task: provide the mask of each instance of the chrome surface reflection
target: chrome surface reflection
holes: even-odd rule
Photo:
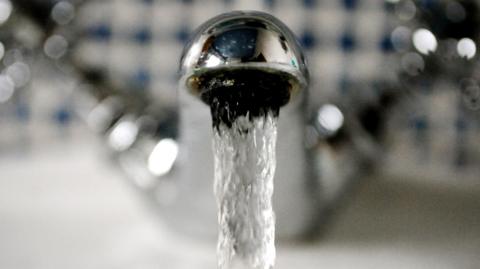
[[[269,72],[281,72],[294,82],[290,90],[292,97],[300,88],[305,88],[308,83],[309,77],[304,57],[293,34],[281,21],[266,13],[250,11],[236,11],[217,16],[200,26],[190,42],[185,48],[181,57],[180,72],[182,77],[180,83],[193,93],[198,95],[198,89],[196,83],[196,77],[204,72],[217,71],[226,68],[230,69],[241,68],[257,69]]]

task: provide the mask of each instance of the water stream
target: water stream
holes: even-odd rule
[[[230,124],[219,124],[214,128],[213,147],[215,162],[215,176],[214,189],[218,207],[219,235],[217,250],[218,254],[218,265],[220,269],[273,269],[276,254],[275,247],[275,218],[272,206],[273,182],[276,162],[275,155],[275,148],[277,133],[277,112],[267,111],[264,115],[252,117],[248,115],[238,117]]]
[[[272,269],[275,261],[275,219],[272,207],[273,181],[276,163],[275,152],[277,133],[277,123],[280,107],[290,101],[291,77],[277,70],[265,68],[233,68],[200,73],[191,80],[202,100],[210,106],[213,126],[213,143],[215,174],[214,189],[218,207],[219,234],[218,247],[218,264],[220,269]]]

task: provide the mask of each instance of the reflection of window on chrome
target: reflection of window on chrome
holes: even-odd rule
[[[460,57],[464,58],[471,59],[475,56],[476,52],[476,45],[474,41],[472,39],[468,38],[463,38],[459,40],[457,44],[457,53],[458,53]]]
[[[139,129],[138,125],[131,119],[128,119],[121,121],[113,127],[109,135],[108,140],[109,145],[116,151],[123,151],[131,147],[135,141],[137,137]]]
[[[344,122],[344,118],[343,114],[337,106],[329,104],[325,104],[318,111],[317,118],[317,122],[320,128],[320,131],[325,133],[326,135],[330,135],[335,133],[342,127]]]
[[[15,88],[15,86],[12,80],[9,76],[5,75],[0,75],[0,103],[4,103],[8,101],[13,95]]]
[[[417,30],[413,33],[412,40],[415,47],[419,52],[425,55],[427,55],[432,52],[435,52],[437,48],[438,44],[437,45],[437,40],[433,33],[426,29],[421,28]]]
[[[8,20],[12,12],[12,2],[11,4],[10,0],[0,0],[0,24],[2,24]]]
[[[148,168],[151,173],[156,176],[161,176],[167,174],[172,168],[175,161],[177,157],[178,151],[178,146],[176,142],[172,139],[163,139],[159,141],[150,154],[148,160]]]

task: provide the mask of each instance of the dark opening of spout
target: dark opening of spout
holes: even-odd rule
[[[244,116],[252,119],[265,116],[270,111],[276,116],[278,116],[280,107],[289,102],[291,91],[291,77],[281,72],[271,72],[255,69],[246,69],[209,71],[195,78],[199,95],[203,102],[209,105],[211,109],[213,127],[217,129],[221,123],[230,128],[235,120],[239,117]]]

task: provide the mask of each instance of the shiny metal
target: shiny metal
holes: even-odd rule
[[[308,85],[309,76],[304,56],[293,34],[286,25],[271,15],[262,12],[248,11],[250,12],[236,11],[217,16],[209,20],[198,28],[192,39],[183,52],[180,67],[181,78],[180,85],[190,90],[195,95],[199,94],[198,84],[199,76],[206,73],[224,70],[243,69],[258,70],[264,72],[278,72],[287,76],[290,83],[290,96],[292,97],[300,90]]]
[[[424,91],[425,74],[430,79],[462,81],[460,98],[442,98],[443,102],[451,100],[459,115],[460,136],[456,143],[440,143],[459,145],[459,156],[477,156],[475,144],[470,145],[474,132],[465,129],[463,118],[470,125],[479,112],[478,91],[478,44],[473,36],[463,34],[464,30],[477,32],[478,27],[466,27],[461,23],[459,28],[446,27],[445,16],[426,16],[434,27],[428,27],[429,21],[414,22],[422,17],[419,13],[405,21],[405,16],[412,16],[407,4],[406,13],[396,7],[395,11],[405,25],[394,28],[391,37],[393,48],[397,53],[400,71],[414,79],[419,77],[423,88],[415,87],[395,88],[394,92],[403,94],[394,97],[408,102],[408,106],[399,105],[393,110],[391,104],[385,105],[381,102],[384,98],[359,89],[363,82],[355,81],[346,95],[330,98],[328,93],[319,95],[325,88],[324,79],[310,99],[314,102],[329,102],[328,106],[313,106],[305,113],[305,106],[292,106],[292,102],[282,108],[279,125],[278,158],[274,203],[277,214],[278,234],[280,238],[297,238],[326,218],[324,213],[333,210],[358,181],[360,172],[373,163],[391,159],[391,173],[407,178],[424,177],[431,172],[437,183],[439,176],[465,179],[468,173],[477,180],[479,174],[464,168],[474,166],[475,160],[466,162],[467,166],[455,167],[455,174],[444,172],[451,167],[441,163],[427,166],[411,157],[426,150],[414,144],[409,158],[385,158],[388,144],[378,140],[357,118],[366,110],[372,113],[367,123],[377,120],[375,116],[381,115],[383,123],[387,122],[389,140],[404,144],[402,126],[391,120],[419,107],[423,109],[429,99],[441,105],[437,96],[428,97]],[[297,90],[308,85],[308,74],[304,59],[294,37],[284,24],[268,14],[256,12],[232,12],[212,19],[199,28],[192,40],[185,49],[180,66],[181,79],[180,106],[171,98],[161,101],[159,96],[145,96],[145,91],[121,91],[132,85],[107,70],[102,61],[96,66],[73,64],[78,72],[88,75],[96,87],[90,91],[97,107],[89,114],[89,123],[106,137],[121,167],[143,194],[151,198],[163,221],[186,234],[216,236],[216,217],[212,191],[213,165],[210,142],[211,132],[209,108],[187,92],[185,87],[198,96],[197,78],[206,72],[247,68],[261,71],[282,72],[292,79],[291,93],[306,93]],[[47,33],[57,35],[61,32],[70,45],[81,35],[66,28],[50,31],[52,26],[69,21],[71,14],[63,12],[59,18],[53,11],[50,20],[48,15],[38,20]],[[39,0],[17,0],[12,2],[14,6],[23,6],[34,18],[43,13],[38,3],[44,2],[58,5],[65,1]],[[63,51],[65,46],[46,46],[47,54],[65,62],[71,54]],[[169,107],[178,108],[181,120],[173,113],[156,113],[144,108],[150,106],[160,108],[169,102]],[[410,33],[418,27],[427,27],[435,37],[435,43],[430,35],[420,34],[413,41]],[[442,40],[434,29],[454,29],[449,34],[462,35]],[[420,92],[419,104],[415,105],[403,92]],[[177,153],[176,134],[170,128],[176,129],[178,121],[180,134]],[[442,116],[440,126],[447,126],[450,134],[452,127],[445,125],[443,113],[434,113]],[[428,72],[429,63],[447,63],[436,67]],[[388,69],[378,74],[381,78],[391,76]],[[413,1],[389,1],[388,5],[404,2],[412,5]],[[176,61],[169,61],[163,57],[161,61],[176,66]],[[437,1],[448,8],[452,1]],[[402,146],[399,154],[405,154],[409,149]],[[422,46],[421,40],[430,40],[427,47]],[[307,122],[304,115],[311,115],[312,120]],[[478,16],[473,20],[467,20],[475,25]],[[19,19],[16,14],[8,20]],[[84,12],[89,19],[92,12]],[[422,56],[421,51],[432,52]],[[391,89],[387,86],[381,93]],[[331,68],[323,65],[322,70]],[[56,38],[49,41],[63,40]],[[421,139],[430,137],[417,136]]]
[[[306,95],[309,76],[304,56],[293,34],[282,22],[270,15],[259,12],[241,12],[237,11],[218,16],[208,21],[198,28],[191,41],[186,47],[181,58],[179,87],[180,117],[179,157],[176,165],[179,169],[175,171],[174,179],[176,183],[174,201],[165,207],[162,213],[165,217],[166,221],[181,232],[195,236],[215,238],[217,233],[216,205],[212,191],[213,175],[212,133],[210,108],[198,100],[200,96],[198,81],[202,75],[245,70],[271,73],[288,78],[290,97],[287,103],[281,108],[278,126],[277,157],[277,167],[275,177],[275,192],[273,200],[277,223],[277,237],[285,239],[302,237],[314,227],[319,210],[318,190],[315,185],[313,166],[309,164],[308,153],[304,143],[305,119],[305,106],[301,105]]]
[[[131,91],[125,88],[128,83],[113,83],[105,69],[87,67],[76,61],[74,53],[67,53],[55,60],[70,63],[78,73],[94,85],[84,90],[91,98],[85,118],[91,127],[103,135],[115,161],[154,209],[159,211],[162,221],[183,234],[215,240],[217,233],[216,205],[212,189],[213,181],[213,167],[211,115],[209,107],[198,100],[200,94],[198,81],[201,76],[226,71],[231,73],[245,69],[277,75],[288,82],[288,87],[278,87],[278,94],[288,88],[289,98],[281,109],[278,126],[277,164],[273,202],[277,221],[277,237],[283,239],[298,239],[316,230],[321,223],[325,212],[331,210],[332,206],[344,192],[351,176],[358,176],[355,158],[358,154],[351,149],[355,139],[344,139],[344,131],[349,123],[347,113],[342,124],[338,124],[338,113],[332,115],[332,109],[323,111],[321,125],[324,136],[314,130],[318,124],[308,122],[308,112],[306,100],[309,75],[302,51],[291,31],[279,20],[265,13],[236,11],[215,17],[199,27],[192,39],[185,48],[180,63],[180,87],[178,99],[163,99],[158,95],[147,95],[145,91]],[[76,35],[64,35],[69,43],[75,43]],[[315,131],[308,142],[305,138],[307,129]],[[337,142],[331,148],[329,139]],[[72,31],[60,31],[63,35]]]

